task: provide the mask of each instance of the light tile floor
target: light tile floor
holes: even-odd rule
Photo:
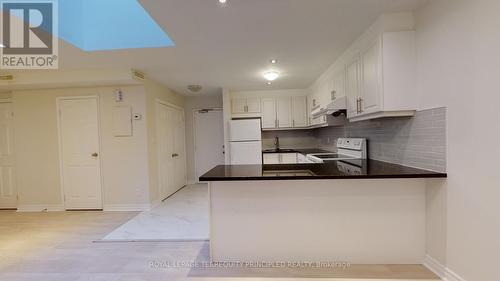
[[[104,237],[102,241],[179,241],[208,240],[209,236],[208,231],[208,184],[197,184],[195,185],[189,185],[182,189],[150,211],[146,211],[141,213],[112,232]]]
[[[284,268],[280,269],[239,269],[183,267],[179,268],[150,266],[152,262],[167,263],[178,262],[209,261],[209,246],[207,242],[123,242],[93,243],[106,234],[137,215],[137,212],[67,212],[45,213],[17,213],[13,211],[0,211],[0,281],[174,281],[180,280],[193,281],[266,281],[276,280],[285,281],[314,280],[329,281],[421,281],[440,280],[422,265],[354,265],[345,269]]]

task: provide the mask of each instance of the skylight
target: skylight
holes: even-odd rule
[[[85,51],[94,51],[124,49],[145,48],[171,47],[175,45],[166,33],[136,0],[59,0],[59,38]]]

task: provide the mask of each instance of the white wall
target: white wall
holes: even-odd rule
[[[500,178],[498,160],[500,156],[498,115],[500,70],[500,57],[497,53],[500,49],[500,0],[437,0],[431,1],[416,13],[418,69],[418,80],[420,100],[420,109],[442,106],[448,106],[448,152],[448,182],[443,186],[428,185],[428,218],[434,218],[428,224],[428,253],[464,279],[470,281],[500,281],[498,266],[500,259]]]
[[[186,131],[186,142],[187,164],[187,168],[188,182],[191,183],[196,182],[195,162],[194,145],[194,124],[193,120],[194,116],[194,109],[206,109],[223,108],[222,95],[217,95],[215,96],[205,96],[187,97],[185,103],[184,107],[185,111]]]
[[[52,90],[20,91],[13,92],[13,104],[14,108],[16,165],[20,209],[27,209],[31,210],[42,209],[56,210],[63,208],[60,179],[56,98],[64,96],[99,96],[100,100],[101,130],[102,147],[101,148],[104,201],[104,209],[140,209],[149,207],[146,125],[147,119],[134,122],[134,136],[119,138],[112,136],[111,130],[112,122],[111,108],[116,104],[114,100],[114,92],[117,87],[100,87],[98,88],[73,88]],[[145,97],[144,88],[139,86],[119,87],[125,92],[125,101],[119,105],[131,105],[135,113],[142,113],[145,117]]]

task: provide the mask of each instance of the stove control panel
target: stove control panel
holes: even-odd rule
[[[337,148],[340,149],[344,149],[361,151],[365,149],[366,149],[366,139],[362,138],[339,138],[337,142]]]

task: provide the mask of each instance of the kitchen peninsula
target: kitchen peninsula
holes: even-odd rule
[[[358,264],[421,264],[425,255],[425,239],[426,219],[425,198],[427,181],[443,180],[448,175],[372,160],[358,159],[316,164],[264,165],[224,165],[216,167],[199,178],[210,183],[210,244],[212,261],[252,262],[298,262],[315,261],[319,262],[342,261]]]

